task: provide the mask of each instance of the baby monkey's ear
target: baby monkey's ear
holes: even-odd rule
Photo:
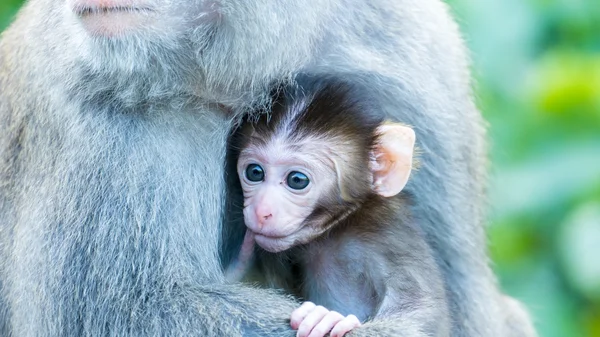
[[[373,177],[373,187],[375,192],[380,195],[386,197],[391,197],[396,195],[403,189],[407,182],[412,168],[414,144],[415,144],[415,133],[411,128],[399,123],[385,123],[377,128],[378,142],[372,154],[370,167]]]

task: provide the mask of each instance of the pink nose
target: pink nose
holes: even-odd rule
[[[257,217],[260,223],[264,223],[263,224],[270,220],[273,216],[271,213],[265,214],[263,214],[257,213]]]
[[[269,208],[260,207],[256,209],[256,217],[258,221],[258,222],[261,227],[266,224],[273,218],[273,214]]]

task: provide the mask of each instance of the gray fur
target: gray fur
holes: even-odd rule
[[[305,244],[274,254],[258,249],[255,258],[255,270],[249,270],[248,280],[272,287],[285,289],[304,299],[346,316],[353,314],[362,322],[373,318],[377,320],[395,318],[395,325],[401,325],[404,329],[400,336],[422,337],[431,336],[450,336],[450,315],[443,281],[431,252],[416,224],[406,212],[408,197],[398,197],[387,199],[375,197],[360,205],[356,211],[341,220],[327,233]]]
[[[412,125],[420,142],[422,166],[407,188],[416,196],[415,214],[423,219],[426,236],[444,276],[453,318],[453,336],[526,336],[531,329],[527,318],[517,319],[500,293],[488,265],[483,228],[485,157],[482,121],[472,101],[466,57],[457,30],[442,2],[436,0],[368,1],[344,0],[294,1],[248,0],[150,0],[159,13],[160,24],[117,42],[88,37],[64,0],[29,0],[0,42],[0,336],[178,336],[293,335],[286,320],[296,303],[274,292],[225,284],[218,254],[225,185],[222,175],[227,133],[232,122],[222,106],[236,110],[260,104],[268,95],[268,85],[300,74],[353,74],[378,93],[389,114]],[[400,322],[379,320],[352,332],[356,336],[390,335],[407,337],[412,328]]]

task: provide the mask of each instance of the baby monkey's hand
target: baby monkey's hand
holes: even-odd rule
[[[293,329],[298,330],[297,337],[323,337],[329,333],[331,337],[341,337],[354,328],[362,325],[355,315],[349,315],[345,317],[341,314],[337,312],[329,310],[322,306],[317,306],[311,302],[304,302],[300,307],[292,312],[291,317],[290,324]]]

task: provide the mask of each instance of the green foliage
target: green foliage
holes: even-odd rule
[[[478,103],[490,125],[492,172],[490,183],[490,251],[505,291],[524,301],[532,312],[541,336],[546,337],[579,336],[600,337],[600,260],[600,211],[600,0],[493,0],[489,1],[447,0],[458,20],[472,53]],[[1,0],[0,5],[0,31],[6,27],[20,5],[22,0]]]
[[[0,31],[7,27],[10,22],[23,2],[23,0],[2,0],[0,3]]]
[[[600,2],[593,0],[501,0],[486,1],[448,0],[457,17],[472,52],[477,83],[478,103],[490,124],[492,171],[490,186],[490,250],[503,286],[508,293],[524,301],[531,311],[541,336],[548,337],[577,336],[600,337],[600,208]]]

